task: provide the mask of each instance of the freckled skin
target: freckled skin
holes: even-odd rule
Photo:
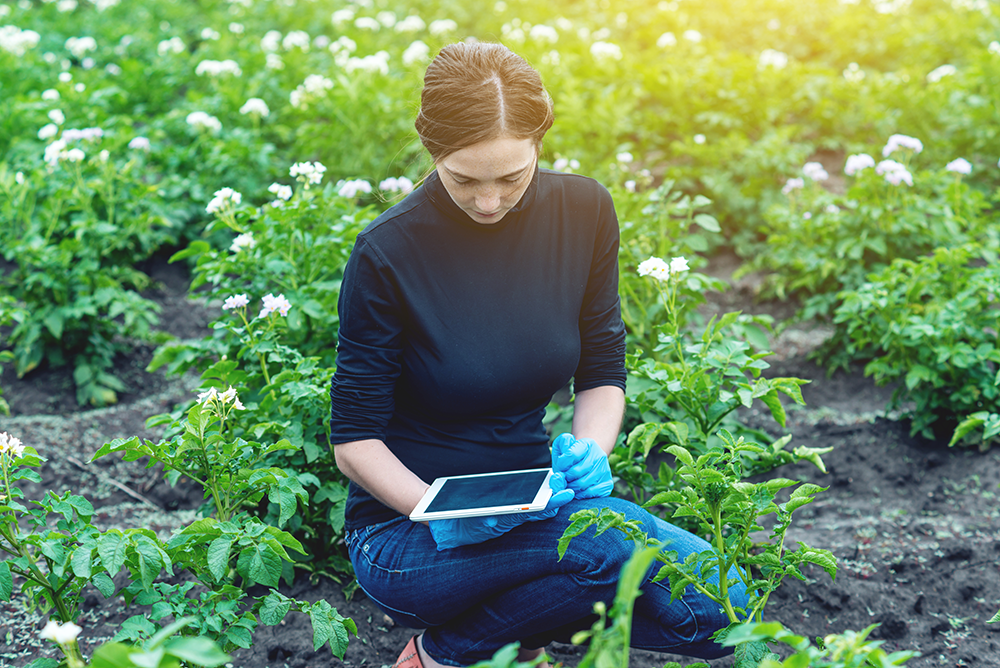
[[[500,221],[508,211],[518,203],[531,181],[538,155],[538,150],[534,140],[504,137],[478,143],[452,153],[437,163],[437,170],[444,186],[455,203],[474,221],[481,224],[494,224]]]

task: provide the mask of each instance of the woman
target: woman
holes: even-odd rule
[[[420,188],[383,214],[360,234],[345,271],[341,292],[338,367],[332,383],[332,440],[338,465],[351,481],[346,513],[347,542],[361,588],[397,623],[427,630],[409,642],[396,665],[408,668],[467,665],[489,658],[506,643],[521,641],[521,661],[538,656],[548,643],[590,626],[595,601],[612,601],[620,570],[633,548],[615,532],[576,538],[561,561],[555,547],[572,513],[585,507],[609,507],[641,523],[647,532],[681,554],[707,549],[707,544],[623,500],[608,498],[613,485],[607,459],[619,431],[625,403],[624,330],[617,291],[618,226],[610,194],[592,179],[537,168],[542,139],[553,122],[552,104],[534,68],[499,44],[465,43],[445,47],[427,69],[416,128],[437,167]],[[544,512],[414,524],[406,518],[435,477],[551,466],[555,469],[552,499]],[[709,636],[727,622],[716,604],[691,593],[671,606],[668,586],[647,582],[635,608],[633,647],[710,657],[726,654]],[[557,438],[551,455],[542,420],[547,403],[572,377],[575,391],[574,433]]]

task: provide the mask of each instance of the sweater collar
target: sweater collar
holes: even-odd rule
[[[450,219],[461,224],[483,229],[502,229],[519,221],[524,211],[530,207],[537,192],[539,176],[539,168],[536,161],[534,172],[530,183],[518,203],[504,215],[502,219],[494,224],[482,224],[475,221],[456,204],[441,181],[439,174],[436,170],[427,177],[423,184],[429,199],[438,210]]]

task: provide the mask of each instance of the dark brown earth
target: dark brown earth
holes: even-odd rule
[[[786,466],[779,474],[829,487],[813,504],[798,511],[788,538],[833,551],[841,566],[835,583],[819,569],[807,570],[808,582],[789,580],[773,597],[764,615],[805,636],[819,636],[880,623],[872,637],[883,639],[887,650],[912,649],[923,654],[908,666],[1000,666],[1000,624],[985,624],[1000,606],[1000,453],[947,449],[946,442],[910,437],[908,423],[884,412],[890,390],[876,387],[858,368],[829,378],[804,356],[823,334],[823,329],[788,329],[776,341],[771,373],[813,380],[803,391],[808,406],[790,410],[787,432],[793,434],[793,444],[835,448],[825,459],[827,476],[809,465]],[[197,498],[190,488],[169,489],[156,472],[108,457],[87,465],[92,454],[108,439],[134,435],[156,437],[144,429],[145,417],[165,411],[192,393],[197,378],[172,378],[143,372],[152,348],[137,344],[132,354],[120,358],[118,371],[130,388],[116,407],[82,411],[76,406],[69,375],[63,370],[41,370],[18,381],[7,367],[0,379],[14,415],[0,418],[0,430],[14,434],[50,460],[41,471],[45,486],[59,492],[70,489],[90,497],[99,510],[93,521],[104,526],[147,526],[163,533],[192,520]],[[295,612],[279,627],[260,627],[252,649],[233,653],[233,667],[381,666],[393,663],[412,631],[392,624],[361,592],[345,601],[342,584],[324,578],[313,583],[302,575],[288,594],[311,600],[323,598],[358,624],[360,638],[352,638],[344,663],[312,648],[310,622]],[[151,296],[162,304],[164,329],[182,338],[202,336],[216,308],[187,298],[184,280],[178,269],[158,262],[149,271],[164,284]],[[0,666],[22,666],[46,651],[36,635],[45,621],[16,598],[0,605]],[[122,620],[143,611],[141,607],[126,609],[90,591],[80,621],[84,653],[113,636]],[[742,284],[712,302],[720,312],[736,308],[786,317],[795,309],[786,304],[754,304],[751,285]],[[634,651],[630,661],[636,668],[652,668],[682,657]],[[549,654],[569,667],[577,664],[584,648],[555,644]],[[746,424],[778,434],[770,417],[748,410],[741,417]],[[715,271],[727,275],[732,257],[714,262]],[[722,659],[712,666],[730,666],[732,660]]]

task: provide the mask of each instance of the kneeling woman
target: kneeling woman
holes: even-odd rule
[[[360,586],[397,623],[426,630],[403,650],[398,666],[466,666],[491,657],[501,646],[520,640],[522,661],[538,655],[546,645],[591,625],[594,602],[612,602],[621,568],[634,547],[617,532],[577,537],[561,561],[555,548],[572,512],[589,507],[611,508],[642,524],[646,532],[683,556],[709,548],[707,543],[610,494],[613,485],[607,459],[619,431],[625,403],[625,333],[618,293],[618,223],[609,192],[593,179],[538,168],[542,139],[554,120],[551,101],[537,72],[503,45],[465,42],[443,48],[427,69],[416,128],[436,167],[419,188],[380,216],[359,235],[346,268],[340,296],[339,354],[332,386],[332,440],[338,465],[351,481],[346,513],[347,541]],[[435,477],[547,467],[554,462],[557,473],[549,506],[536,514],[414,523],[407,517]],[[729,653],[709,637],[728,622],[716,604],[692,591],[671,605],[668,586],[647,581],[634,609],[632,647],[711,658]],[[551,457],[542,418],[552,395],[572,379],[575,393],[573,432],[556,440],[557,457]]]

